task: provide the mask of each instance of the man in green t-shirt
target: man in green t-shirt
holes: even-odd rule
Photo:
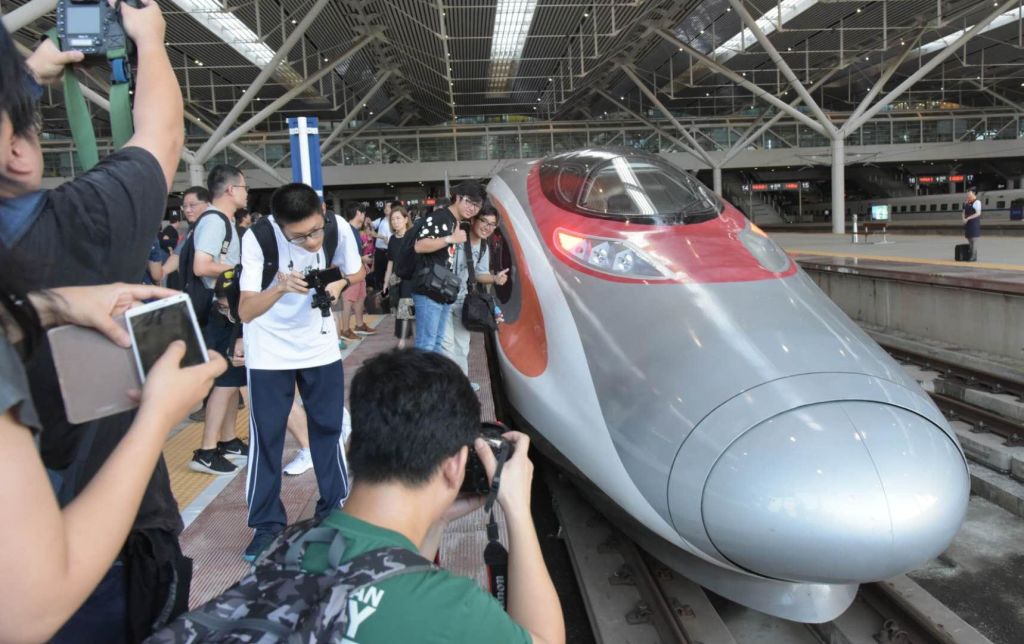
[[[349,462],[355,483],[344,509],[328,516],[324,523],[337,527],[347,539],[346,560],[373,549],[395,545],[434,558],[447,522],[480,507],[482,499],[457,498],[464,478],[469,449],[475,449],[490,477],[496,466],[492,451],[478,438],[480,430],[480,405],[465,375],[454,363],[439,354],[411,349],[383,353],[366,362],[354,376],[350,392],[352,428]],[[508,613],[473,581],[442,570],[405,574],[359,589],[348,598],[346,641],[352,644],[434,642],[519,642],[541,644],[564,644],[565,630],[559,600],[543,561],[530,509],[530,493],[533,467],[528,458],[529,438],[516,431],[505,435],[514,445],[514,453],[504,466],[498,498],[508,523],[509,547]]]

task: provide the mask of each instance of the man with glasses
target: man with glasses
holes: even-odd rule
[[[357,242],[350,226],[333,214],[326,218],[320,199],[313,189],[298,182],[281,187],[271,196],[272,214],[244,234],[242,245],[242,269],[238,314],[244,324],[245,360],[250,391],[250,419],[252,452],[249,459],[246,498],[249,509],[248,524],[256,531],[243,557],[252,562],[286,526],[287,516],[280,498],[282,457],[288,417],[298,386],[308,421],[308,440],[320,493],[315,515],[323,517],[338,507],[348,494],[347,473],[340,445],[344,415],[344,376],[335,323],[313,307],[313,292],[305,278],[308,271],[337,266],[345,276],[325,287],[335,301],[347,287],[364,282],[365,274]],[[276,278],[264,289],[265,254],[257,228],[268,225],[272,228],[278,263]]]
[[[195,250],[192,271],[195,276],[201,278],[212,300],[217,277],[226,271],[233,270],[240,260],[240,242],[234,226],[234,213],[247,204],[247,186],[245,177],[239,169],[231,165],[219,164],[210,170],[207,180],[207,188],[211,197],[211,207],[201,214],[196,221],[193,240]],[[194,453],[190,468],[194,471],[217,475],[232,474],[238,467],[228,459],[243,460],[248,457],[248,446],[235,433],[240,388],[246,385],[244,367],[232,365],[217,379],[207,401],[202,444]],[[239,354],[234,345],[241,349],[235,324],[215,305],[203,330],[207,347],[226,356]]]
[[[475,181],[464,181],[453,188],[451,205],[427,214],[419,225],[414,250],[418,254],[417,273],[423,268],[441,264],[451,270],[455,269],[455,255],[467,238],[467,232],[461,227],[461,223],[467,221],[476,215],[482,206],[485,194],[483,186]],[[430,351],[443,352],[442,344],[452,305],[434,299],[428,294],[421,293],[416,289],[413,296],[415,308],[416,332],[415,347]]]
[[[472,218],[467,243],[459,245],[454,257],[455,272],[461,283],[458,299],[452,306],[445,327],[442,343],[443,353],[457,363],[467,377],[471,333],[462,325],[462,309],[468,290],[468,282],[469,272],[466,257],[465,244],[469,245],[472,256],[476,281],[480,284],[505,284],[508,278],[508,268],[496,274],[490,273],[490,255],[487,241],[494,232],[499,221],[499,214],[494,206],[486,205]],[[479,383],[470,383],[474,391],[479,390]]]

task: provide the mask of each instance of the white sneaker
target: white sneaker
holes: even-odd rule
[[[283,472],[285,475],[296,476],[304,473],[313,468],[313,463],[311,457],[310,449],[300,449],[292,461],[288,465],[284,467]]]

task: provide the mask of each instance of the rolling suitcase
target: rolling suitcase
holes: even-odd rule
[[[976,261],[976,253],[971,253],[971,246],[968,244],[959,244],[955,246],[955,261]]]

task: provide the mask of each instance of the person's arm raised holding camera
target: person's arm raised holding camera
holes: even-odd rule
[[[183,101],[180,88],[167,54],[165,42],[166,23],[156,0],[138,0],[141,7],[136,9],[121,1],[120,9],[125,32],[134,41],[138,54],[138,62],[134,73],[136,80],[133,114],[135,133],[124,147],[140,147],[152,153],[162,168],[169,190],[172,185],[181,155],[182,146],[184,142]],[[107,0],[112,7],[115,0]]]
[[[559,600],[542,556],[530,507],[533,465],[528,456],[530,438],[524,434],[512,431],[503,436],[513,444],[514,451],[503,467],[497,498],[505,514],[509,538],[509,579],[508,612],[511,617],[530,632],[535,644],[563,644],[565,640],[565,627]],[[474,444],[476,453],[483,463],[489,479],[493,478],[496,467],[496,460],[491,448],[479,437]]]

